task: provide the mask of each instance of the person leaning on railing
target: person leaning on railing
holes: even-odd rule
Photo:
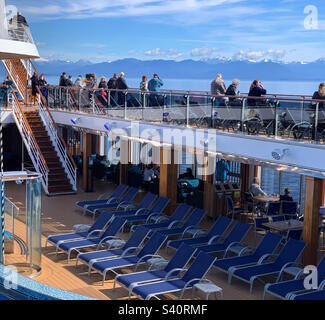
[[[267,90],[265,90],[262,84],[259,80],[254,80],[250,87],[250,88],[248,96],[253,97],[261,97],[261,96],[266,94],[267,92]],[[266,100],[256,99],[248,99],[247,102],[249,106],[263,105],[266,104]]]
[[[240,82],[239,79],[234,79],[232,82],[232,83],[228,88],[225,94],[225,95],[230,96],[236,96],[240,93],[236,91],[238,87]],[[237,98],[232,98],[228,97],[230,106],[241,106],[241,100]]]
[[[314,92],[312,99],[315,100],[325,100],[325,83],[320,83],[318,90],[319,91]],[[324,109],[324,103],[319,103],[319,109]]]

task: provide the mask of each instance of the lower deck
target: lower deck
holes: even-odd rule
[[[61,289],[98,299],[116,300],[123,299],[127,299],[127,291],[119,286],[113,291],[114,274],[108,273],[106,278],[105,285],[102,287],[102,277],[99,273],[92,272],[91,278],[87,276],[88,267],[79,263],[77,270],[75,267],[75,254],[69,264],[67,262],[67,255],[62,253],[56,255],[54,247],[50,245],[45,249],[45,240],[48,235],[71,232],[74,224],[92,224],[92,220],[91,216],[83,216],[81,211],[75,205],[76,201],[96,199],[99,194],[112,190],[116,187],[113,183],[98,181],[95,188],[96,192],[89,193],[79,192],[75,195],[56,197],[48,197],[43,194],[42,201],[42,270],[40,275],[33,279],[37,281]],[[232,285],[227,284],[227,275],[216,269],[212,268],[206,277],[223,289],[223,298],[227,300],[261,300],[264,287],[262,283],[256,282],[252,295],[249,294],[249,285],[234,278]],[[26,230],[24,212],[23,208],[25,203],[25,189],[23,185],[17,185],[14,183],[6,183],[6,196],[22,209],[19,217],[15,217],[15,234],[24,240]],[[8,264],[15,262],[25,262],[25,255],[20,255],[20,251],[16,243],[15,248],[15,254],[9,254],[5,255],[5,263]],[[202,227],[209,228],[214,221],[206,217],[201,224]],[[253,245],[254,237],[252,229],[244,241],[247,243]],[[159,253],[168,259],[172,257],[174,251],[170,250],[167,255],[163,246]],[[177,293],[160,296],[163,299],[178,299]],[[191,299],[191,289],[184,295],[184,299]],[[119,273],[128,273],[133,270],[125,268],[119,271]],[[119,235],[125,239],[129,238],[129,233],[123,233]],[[144,193],[140,193],[134,201],[139,202]],[[202,299],[203,295],[198,294],[196,298]],[[267,296],[267,299],[276,299],[272,297]],[[139,272],[145,269],[139,268]]]

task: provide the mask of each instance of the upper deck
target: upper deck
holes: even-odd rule
[[[84,89],[50,86],[47,89],[47,103],[55,120],[59,125],[72,126],[77,130],[86,131],[99,135],[118,136],[136,142],[148,143],[155,146],[174,147],[195,152],[205,152],[210,155],[231,160],[237,159],[244,163],[267,166],[281,170],[324,178],[325,164],[318,160],[324,157],[325,127],[325,112],[322,101],[312,100],[310,96],[289,96],[272,94],[252,100],[245,94],[234,97],[226,97],[231,101],[225,104],[220,103],[220,97],[213,96],[206,92],[180,91],[142,92],[136,89],[107,91],[103,97],[100,89]]]

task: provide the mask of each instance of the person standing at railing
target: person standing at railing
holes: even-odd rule
[[[225,95],[230,96],[235,96],[239,95],[239,92],[237,92],[237,88],[238,88],[240,82],[239,79],[235,79],[231,82],[233,83],[228,87],[226,92]],[[228,99],[229,99],[230,106],[241,106],[241,100],[237,98],[233,98],[229,97]]]
[[[154,73],[153,78],[149,81],[148,86],[148,90],[151,92],[160,92],[160,88],[163,86],[163,82],[158,75],[158,74]],[[163,100],[161,95],[157,93],[151,93],[149,97],[150,105],[153,106],[159,106],[163,105]]]
[[[66,82],[65,85],[68,87],[73,87],[73,85],[72,76],[70,75],[69,75],[67,80],[66,78]]]
[[[63,72],[60,77],[59,84],[60,87],[65,87],[66,85],[66,79],[67,81],[66,77],[66,73],[64,72]]]
[[[319,91],[314,92],[312,99],[315,100],[325,100],[325,83],[320,83],[318,90]],[[319,109],[324,109],[324,103],[319,103]]]
[[[223,80],[222,79],[222,74],[219,73],[216,78],[216,79],[212,81],[210,87],[211,95],[216,96],[222,96],[226,94],[227,89],[225,84]],[[223,97],[224,98],[217,98],[216,101],[217,105],[225,105],[225,104],[228,99]]]
[[[37,103],[37,94],[38,96],[37,90],[37,86],[39,86],[39,80],[38,76],[36,72],[35,71],[31,79],[32,87],[32,103],[35,104]]]
[[[143,93],[148,91],[148,85],[147,76],[145,75],[142,76],[142,81],[140,83],[140,89]],[[144,94],[142,94],[142,106],[146,105],[145,104],[146,95]]]
[[[110,91],[110,105],[115,107],[117,99],[116,98],[116,91],[115,91],[117,88],[117,75],[118,74],[114,73],[112,78],[110,78],[107,84],[108,91],[109,89]]]
[[[249,93],[248,96],[253,97],[261,97],[261,96],[266,94],[267,92],[267,90],[265,90],[262,84],[259,80],[254,80],[250,87]],[[267,104],[265,100],[257,99],[248,99],[247,101],[249,106],[263,105]]]
[[[48,92],[46,87],[47,85],[47,80],[46,82],[44,74],[41,74],[39,80],[39,85],[38,83],[41,92],[43,96],[46,100],[47,101],[48,96]]]
[[[124,78],[124,72],[121,72],[120,75],[121,76],[117,79],[116,84],[117,89],[122,90],[126,90],[130,87],[127,84],[125,79]],[[123,106],[124,106],[126,97],[125,93],[122,91],[118,91],[118,105]]]

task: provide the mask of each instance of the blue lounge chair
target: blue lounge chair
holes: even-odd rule
[[[167,236],[174,236],[178,235],[182,237],[189,231],[191,231],[195,229],[199,225],[206,213],[203,209],[195,208],[191,213],[190,215],[182,227],[176,228],[164,229],[160,229],[159,232]]]
[[[122,218],[128,216],[138,215],[146,213],[150,211],[149,207],[150,208],[154,202],[156,200],[157,196],[151,193],[147,193],[141,202],[136,208],[128,209],[128,206],[125,207],[123,211],[116,211],[104,212],[111,220],[116,217],[120,217]]]
[[[151,271],[146,271],[116,276],[114,281],[113,290],[117,282],[129,290],[129,299],[131,295],[133,288],[140,284],[162,280],[171,276],[177,277],[180,272],[184,270],[184,268],[192,257],[196,249],[184,244],[182,244],[172,258],[168,263],[164,269]]]
[[[232,277],[235,277],[246,282],[250,284],[250,293],[252,293],[253,285],[255,280],[263,276],[276,274],[279,276],[282,270],[296,261],[300,256],[306,245],[304,242],[292,239],[289,239],[277,257],[275,261],[270,263],[266,263],[259,265],[251,266],[247,267],[237,268],[229,272],[229,284],[231,281]]]
[[[320,286],[320,288],[316,291],[311,292],[302,294],[292,294],[289,299],[292,300],[325,300],[325,289],[324,291],[325,286],[325,282],[323,282]]]
[[[103,204],[108,203],[112,203],[117,201],[124,193],[128,188],[128,186],[123,184],[121,184],[106,198],[104,199],[100,199],[106,196],[106,194],[102,194],[97,200],[93,200],[83,201],[76,202],[76,206],[77,206],[83,209],[89,205]]]
[[[240,244],[245,237],[249,231],[251,227],[250,225],[239,222],[237,222],[223,241],[222,243],[211,244],[198,247],[198,250],[208,253],[215,253],[224,252],[223,258],[224,257],[226,257],[227,253],[230,251],[234,252],[238,254],[243,248]],[[218,241],[222,240],[220,237]],[[197,250],[196,255],[198,252]]]
[[[188,245],[194,245],[196,246],[211,243],[218,240],[221,236],[223,236],[226,231],[232,223],[232,219],[222,216],[220,216],[205,236],[187,239],[173,240],[169,240],[167,243],[166,247],[166,251],[167,253],[169,247],[176,249],[183,243],[187,244]]]
[[[142,214],[137,213],[137,214],[125,216],[124,218],[125,218],[128,224],[131,224],[136,222],[140,222],[140,223],[144,221],[148,223],[152,217],[156,217],[161,215],[163,211],[166,207],[170,200],[164,197],[159,197],[150,210],[147,210],[146,213]]]
[[[142,225],[151,230],[158,229],[166,228],[170,228],[175,225],[179,225],[183,220],[188,213],[192,208],[191,206],[184,204],[180,204],[169,218],[167,217],[161,216],[160,222],[161,221],[166,220],[168,221],[157,223],[148,224]],[[139,226],[140,225],[134,225],[131,227],[131,231],[132,231],[136,230]]]
[[[141,245],[146,238],[148,234],[149,230],[144,227],[139,227],[130,237],[125,243],[123,247],[115,249],[109,250],[102,250],[90,252],[83,253],[79,253],[76,260],[76,267],[79,260],[88,265],[91,269],[92,264],[97,261],[112,258],[119,257],[123,257],[127,255],[133,254]]]
[[[73,241],[64,242],[57,245],[57,254],[59,250],[60,250],[68,254],[68,264],[70,261],[70,257],[72,252],[84,248],[95,247],[98,249],[106,241],[110,239],[115,238],[116,235],[121,229],[125,223],[124,219],[116,217],[107,228],[105,232],[99,237],[93,238],[89,238],[81,239]]]
[[[249,247],[244,248],[239,254],[239,256],[235,257],[220,259],[216,260],[214,266],[218,269],[222,271],[227,273],[234,268],[241,266],[245,266],[259,264],[269,257],[279,245],[281,242],[282,236],[274,233],[268,232],[263,238],[260,243],[257,247],[251,254],[246,254],[253,250]]]
[[[54,235],[49,235],[46,240],[45,247],[47,247],[47,244],[50,243],[56,246],[66,241],[71,241],[84,238],[96,237],[100,233],[105,231],[105,227],[107,226],[111,219],[111,216],[106,214],[107,213],[102,213],[96,220],[90,228],[85,232],[78,232],[62,234]]]
[[[287,281],[276,283],[269,283],[265,285],[264,290],[263,298],[264,300],[266,294],[268,293],[272,295],[281,299],[289,299],[292,294],[296,294],[300,291],[304,291],[305,292],[307,291],[304,285],[304,279],[296,279],[294,280]],[[323,256],[317,267],[318,284],[320,287],[320,285],[325,279],[325,256]]]
[[[104,284],[107,272],[111,271],[116,274],[115,269],[126,267],[130,267],[134,266],[134,272],[140,264],[146,263],[150,258],[156,257],[156,253],[161,247],[167,238],[158,232],[154,232],[144,246],[137,255],[133,255],[121,258],[97,261],[92,264],[91,269],[96,271],[103,275],[103,279],[102,283]]]
[[[89,205],[84,208],[84,214],[88,212],[92,214],[94,219],[96,213],[105,210],[111,210],[116,209],[116,211],[120,210],[120,207],[121,209],[123,205],[131,204],[130,203],[134,198],[138,192],[139,190],[140,189],[134,187],[130,187],[126,193],[118,200],[114,201],[114,203],[107,203],[101,204]]]
[[[185,291],[187,289],[193,288],[194,285],[202,280],[210,269],[215,261],[215,257],[208,255],[201,251],[197,257],[188,269],[181,278],[179,278],[168,280],[166,279],[162,281],[141,285],[137,286],[133,288],[133,293],[139,297],[148,300],[158,295],[163,294],[174,292],[181,291],[179,298],[180,299],[182,298]]]

